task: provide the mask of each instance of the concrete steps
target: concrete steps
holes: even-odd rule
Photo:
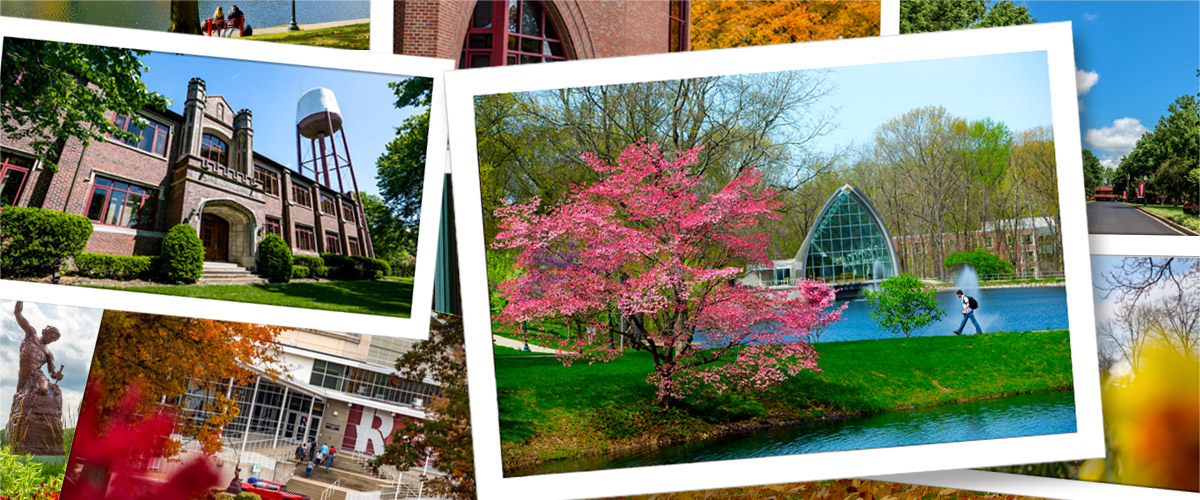
[[[258,284],[266,284],[267,280],[256,275],[235,263],[205,261],[201,278],[196,283],[204,285]]]

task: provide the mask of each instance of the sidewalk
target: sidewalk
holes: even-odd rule
[[[510,338],[497,335],[493,335],[493,341],[495,345],[498,345],[519,350],[523,350],[525,344],[520,340]],[[556,352],[555,349],[530,344],[529,347],[532,352],[541,353],[548,353],[552,354]]]
[[[366,24],[370,22],[369,18],[361,19],[336,21],[322,23],[300,24],[301,31],[331,28],[361,24]],[[254,27],[254,35],[283,33],[287,32],[288,25],[282,25],[280,26],[261,28]]]

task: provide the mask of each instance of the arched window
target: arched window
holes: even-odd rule
[[[228,154],[228,146],[225,141],[215,136],[208,134],[202,134],[200,154],[204,158],[213,161],[223,166],[227,166]]]
[[[460,68],[471,68],[535,63],[567,59],[565,48],[558,28],[541,2],[522,0],[479,0],[475,6],[464,42]]]

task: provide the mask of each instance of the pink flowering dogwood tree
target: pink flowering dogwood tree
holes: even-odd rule
[[[618,336],[634,347],[650,352],[654,367],[646,381],[657,388],[657,403],[663,405],[710,391],[766,388],[806,370],[818,370],[815,351],[803,339],[840,318],[841,309],[829,310],[835,294],[825,283],[804,280],[789,292],[747,286],[737,281],[749,264],[769,266],[767,234],[753,232],[761,220],[778,217],[775,211],[782,206],[773,190],[760,187],[762,176],[756,168],[747,171],[713,194],[700,195],[703,176],[688,172],[703,147],[675,153],[673,160],[664,156],[656,143],[629,144],[612,166],[588,152],[581,157],[602,179],[589,186],[576,185],[556,206],[544,207],[536,196],[526,204],[506,203],[496,211],[500,228],[491,247],[516,250],[517,275],[496,287],[506,303],[495,319],[513,326],[525,340],[557,345],[557,357],[567,366],[578,360],[607,362],[622,354],[611,339]],[[568,339],[524,328],[525,323],[561,318],[585,326],[588,333]]]

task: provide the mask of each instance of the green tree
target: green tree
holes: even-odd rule
[[[466,500],[475,498],[475,474],[462,319],[434,313],[429,339],[417,343],[396,362],[396,367],[402,377],[411,380],[434,379],[441,384],[441,393],[432,399],[426,409],[427,419],[394,431],[391,444],[386,445],[383,453],[374,462],[376,466],[390,464],[403,471],[423,466],[430,459],[445,476],[427,475],[421,479],[427,493],[435,497]]]
[[[147,123],[136,113],[146,106],[165,111],[170,101],[160,94],[147,90],[140,76],[148,68],[138,59],[150,52],[98,46],[11,38],[6,38],[0,67],[5,68],[0,77],[0,121],[10,141],[28,141],[35,157],[53,169],[67,140],[73,138],[81,140],[84,145],[109,135],[124,140],[138,140],[138,135],[117,128],[108,117],[109,111],[132,116],[139,128]]]
[[[1187,200],[1195,199],[1197,195],[1195,183],[1190,177],[1192,171],[1197,169],[1194,162],[1190,162],[1181,158],[1173,156],[1162,163],[1150,179],[1149,190],[1163,202],[1179,204]]]
[[[863,294],[870,306],[869,317],[882,328],[893,333],[903,333],[906,338],[910,336],[911,332],[941,319],[945,314],[937,300],[934,288],[922,282],[915,276],[908,274],[899,274],[881,282],[879,290],[868,290]]]
[[[1104,168],[1097,157],[1090,151],[1090,150],[1082,149],[1085,190],[1089,196],[1094,193],[1096,187],[1105,184],[1105,175]]]
[[[410,107],[425,108],[424,112],[405,119],[396,130],[397,135],[386,147],[385,151],[377,161],[377,184],[383,201],[392,212],[392,216],[403,224],[414,225],[420,208],[426,161],[432,91],[432,78],[410,78],[404,81],[388,83],[396,96],[395,107],[399,109]]]
[[[1013,264],[986,250],[978,249],[971,251],[956,252],[950,255],[943,261],[943,265],[948,268],[954,268],[966,265],[970,266],[982,275],[990,276],[1011,277],[1015,268]]]
[[[170,18],[168,32],[191,34],[197,35],[201,34],[201,26],[199,14],[199,0],[171,0],[170,5]]]
[[[407,224],[397,219],[392,211],[379,196],[361,192],[360,196],[373,247],[376,257],[388,261],[395,270],[396,265],[416,252],[416,241],[417,233],[415,225]]]
[[[932,32],[974,28],[1029,24],[1037,22],[1026,6],[1016,4],[1009,0],[1001,0],[993,3],[986,0],[902,0],[901,4],[900,21],[900,33]]]
[[[1116,173],[1119,179],[1130,175],[1135,181],[1154,175],[1171,157],[1186,159],[1194,165],[1200,156],[1200,107],[1196,96],[1188,94],[1179,97],[1168,106],[1167,113],[1161,117],[1153,130],[1144,134],[1138,140],[1133,151],[1123,159]]]

